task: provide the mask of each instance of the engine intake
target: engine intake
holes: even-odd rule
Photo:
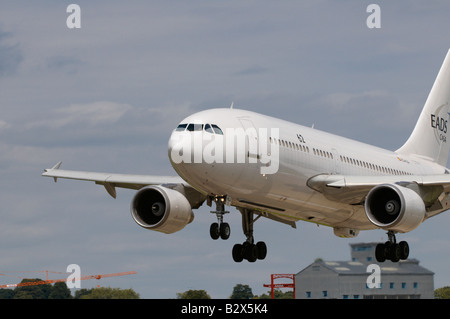
[[[368,193],[365,203],[365,209],[367,217],[374,225],[387,230],[391,230],[399,232],[408,232],[419,226],[423,221],[426,212],[424,203],[421,197],[413,190],[394,184],[383,184],[375,187]]]
[[[136,193],[131,204],[131,213],[133,218],[138,225],[144,228],[162,232],[167,234],[176,232],[182,229],[188,224],[193,221],[194,217],[190,204],[184,195],[174,190],[161,186],[151,186],[142,189]]]

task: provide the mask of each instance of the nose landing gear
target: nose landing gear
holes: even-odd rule
[[[216,240],[220,237],[221,239],[225,240],[229,238],[231,232],[229,224],[223,222],[223,215],[229,213],[229,211],[225,211],[224,206],[224,202],[223,198],[219,198],[221,199],[216,199],[216,211],[212,211],[210,212],[216,214],[218,221],[217,223],[212,223],[210,227],[210,235],[212,239]]]

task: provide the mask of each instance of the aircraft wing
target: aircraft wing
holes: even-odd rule
[[[363,203],[368,192],[374,187],[381,184],[395,184],[405,186],[416,187],[421,193],[425,203],[432,206],[438,197],[443,195],[447,196],[450,191],[450,174],[430,175],[406,175],[398,176],[394,175],[384,176],[352,176],[324,174],[319,174],[309,179],[307,185],[311,188],[323,194],[329,199],[350,204],[359,204]]]
[[[61,161],[52,168],[45,170],[42,176],[53,177],[56,183],[58,178],[79,180],[88,181],[92,181],[99,185],[103,185],[109,194],[114,198],[116,198],[116,187],[123,188],[133,189],[137,190],[150,185],[166,185],[170,188],[179,187],[186,189],[190,192],[197,192],[179,176],[163,176],[143,175],[121,174],[117,174],[94,172],[64,170],[60,169]]]
[[[138,190],[144,187],[152,185],[161,185],[178,191],[185,195],[190,203],[192,208],[199,208],[207,197],[196,190],[179,176],[164,176],[144,175],[122,174],[116,174],[84,171],[62,170],[60,167],[62,162],[60,162],[50,169],[45,169],[42,176],[49,177],[53,177],[56,183],[59,178],[86,181],[91,181],[104,186],[107,192],[114,198],[116,198],[116,187]],[[268,213],[263,216],[276,221],[288,224],[295,228],[295,222]]]

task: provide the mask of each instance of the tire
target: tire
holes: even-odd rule
[[[389,248],[389,259],[393,262],[398,262],[400,259],[400,248],[398,244],[391,244],[391,246]]]
[[[230,227],[228,223],[222,223],[220,226],[220,237],[224,240],[228,239],[230,236],[230,231],[231,233]]]
[[[210,227],[210,235],[213,240],[217,240],[220,236],[219,224],[217,223],[212,223]]]
[[[385,248],[385,244],[377,244],[375,251],[375,256],[377,261],[380,262],[385,262],[386,258]]]
[[[232,252],[232,256],[234,261],[237,262],[242,262],[243,260],[244,255],[243,252],[243,246],[240,244],[235,244],[233,247]]]
[[[400,255],[400,259],[405,260],[408,258],[409,254],[409,246],[407,242],[405,241],[401,241],[399,244]]]
[[[260,260],[266,259],[265,258],[267,254],[267,247],[265,243],[265,242],[260,241],[262,242],[257,242],[256,246],[257,250],[257,258]]]
[[[244,254],[243,254],[245,259],[250,262],[255,262],[257,259],[257,254],[258,256],[256,245],[252,244],[246,244],[248,245],[244,245]]]

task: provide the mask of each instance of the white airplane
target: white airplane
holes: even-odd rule
[[[138,190],[131,203],[131,214],[136,223],[144,228],[170,234],[182,229],[194,219],[193,211],[205,202],[210,206],[214,203],[218,222],[211,225],[210,234],[213,239],[230,237],[230,225],[224,221],[225,206],[234,206],[242,214],[243,230],[246,239],[244,243],[234,245],[232,255],[236,263],[245,259],[251,262],[265,258],[268,246],[262,241],[255,243],[252,227],[258,218],[264,217],[295,227],[297,221],[305,221],[333,227],[335,235],[348,238],[357,236],[360,230],[382,229],[387,231],[388,241],[377,245],[376,257],[379,262],[390,260],[396,262],[409,256],[409,245],[404,241],[397,243],[396,234],[412,231],[427,219],[449,209],[450,175],[446,165],[450,142],[449,109],[450,103],[450,54],[449,50],[411,136],[397,151],[390,151],[275,118],[231,107],[227,109],[212,109],[196,113],[184,119],[172,133],[168,145],[169,159],[178,176],[154,176],[72,171],[60,169],[61,162],[44,172],[43,176],[62,178],[91,181],[104,186],[109,194],[115,198],[117,187]]]

